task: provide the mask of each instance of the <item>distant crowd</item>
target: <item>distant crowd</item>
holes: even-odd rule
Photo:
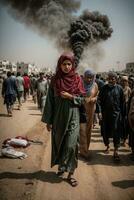
[[[8,115],[11,116],[13,115],[13,108],[14,104],[18,99],[18,110],[20,110],[22,105],[22,102],[26,102],[29,95],[32,95],[32,97],[35,104],[37,102],[38,107],[42,112],[46,96],[50,81],[51,77],[51,75],[44,75],[44,73],[42,72],[36,75],[35,74],[31,74],[29,77],[27,73],[24,73],[23,77],[20,73],[21,72],[17,72],[16,77],[15,74],[8,71],[7,73],[7,77],[2,79],[1,77],[2,93],[2,95],[4,99],[4,103],[6,106]]]

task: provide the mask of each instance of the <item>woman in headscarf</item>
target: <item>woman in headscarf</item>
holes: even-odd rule
[[[80,151],[80,155],[86,159],[88,159],[89,156],[88,151],[90,143],[91,137],[91,133],[93,122],[94,115],[96,104],[97,97],[98,91],[98,87],[95,81],[95,73],[90,69],[89,69],[85,71],[84,76],[84,87],[86,91],[86,101],[84,105],[83,110],[85,109],[86,118],[82,117],[81,116],[80,129],[80,145],[79,149]],[[83,115],[84,117],[84,114]]]
[[[68,172],[68,176],[67,179],[69,183],[73,186],[77,186],[78,182],[73,176],[74,172],[77,167],[78,159],[78,150],[79,128],[79,106],[83,103],[84,99],[85,92],[82,81],[79,75],[75,71],[75,59],[73,53],[65,53],[60,56],[57,64],[56,73],[52,79],[49,88],[46,100],[44,111],[42,118],[42,121],[46,123],[47,129],[49,132],[51,129],[52,137],[52,146],[51,163],[51,167],[57,164],[58,166],[58,175],[62,175],[64,172]]]

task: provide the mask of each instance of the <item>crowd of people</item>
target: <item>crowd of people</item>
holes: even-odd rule
[[[114,72],[109,72],[106,80],[102,78],[91,69],[87,69],[81,77],[76,71],[77,68],[74,55],[71,52],[67,53],[63,53],[58,60],[55,74],[51,77],[47,76],[43,73],[40,73],[39,76],[33,74],[29,77],[26,73],[22,76],[18,71],[16,77],[10,72],[7,73],[7,77],[3,82],[2,91],[2,95],[7,108],[8,115],[12,116],[13,105],[17,96],[18,100],[18,109],[21,109],[22,101],[22,96],[25,103],[30,92],[32,96],[33,100],[38,106],[42,113],[42,120],[46,125],[48,131],[51,131],[52,144],[51,161],[51,167],[58,164],[58,170],[57,175],[61,176],[66,172],[68,173],[67,180],[69,184],[74,187],[78,185],[78,181],[74,177],[74,172],[78,165],[78,152],[84,159],[88,160],[90,153],[91,131],[96,125],[96,123],[100,125],[100,130],[105,147],[106,145],[105,153],[110,153],[110,138],[112,138],[114,147],[113,156],[114,161],[121,161],[118,152],[121,142],[125,147],[127,140],[132,151],[131,156],[132,160],[134,160],[134,77],[125,75],[119,76]]]
[[[57,175],[61,176],[66,172],[68,173],[67,180],[73,187],[77,186],[78,182],[73,176],[78,164],[78,151],[84,159],[88,160],[90,153],[91,130],[95,125],[97,119],[98,119],[104,144],[106,146],[105,153],[109,153],[110,151],[109,138],[113,138],[114,149],[113,156],[114,161],[118,162],[120,159],[118,152],[121,141],[125,144],[129,134],[129,145],[132,151],[131,157],[134,161],[134,89],[134,81],[133,77],[123,76],[119,78],[115,72],[109,72],[106,80],[103,80],[90,69],[87,69],[83,75],[79,76],[76,72],[77,68],[74,55],[70,53],[63,53],[60,57],[57,63],[56,73],[51,80],[46,99],[46,103],[43,111],[42,120],[46,125],[48,131],[51,131],[52,141],[51,166],[58,165],[58,170]]]
[[[42,112],[44,106],[47,92],[50,80],[50,76],[46,75],[42,72],[38,75],[32,74],[29,77],[27,73],[25,73],[24,72],[23,77],[20,72],[17,72],[16,77],[14,74],[9,71],[7,73],[7,78],[4,79],[2,85],[2,95],[4,100],[4,104],[6,105],[8,116],[10,116],[10,118],[13,114],[13,108],[14,104],[18,99],[18,110],[20,110],[22,105],[22,102],[26,102],[28,97],[31,95],[34,102],[35,103],[37,102],[38,107]]]

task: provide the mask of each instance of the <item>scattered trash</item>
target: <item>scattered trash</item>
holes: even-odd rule
[[[3,144],[4,145],[8,144],[13,147],[16,148],[22,147],[25,148],[29,146],[31,144],[38,144],[42,145],[44,143],[41,141],[28,139],[27,137],[18,136],[14,138],[9,138],[4,141]]]
[[[9,146],[18,147],[24,147],[24,148],[28,146],[29,144],[27,140],[15,138],[11,138],[11,139],[7,141],[7,144],[11,145]]]
[[[27,154],[24,153],[19,151],[17,151],[13,148],[22,148],[20,147],[24,148],[28,147],[31,144],[38,144],[42,145],[44,143],[41,141],[35,140],[31,140],[26,137],[18,136],[14,138],[9,138],[5,140],[4,141],[2,145],[1,155],[6,157],[13,158],[18,158],[23,159],[27,157]],[[20,169],[22,168],[17,168]]]
[[[19,151],[15,151],[13,147],[9,146],[4,146],[6,147],[3,147],[1,151],[1,155],[6,157],[13,158],[18,158],[23,159],[27,157],[27,154],[24,153]]]

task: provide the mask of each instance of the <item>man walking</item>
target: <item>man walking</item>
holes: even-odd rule
[[[4,104],[6,104],[7,110],[8,115],[11,116],[12,116],[12,113],[13,105],[16,99],[17,89],[16,80],[10,75],[12,75],[10,71],[8,71],[7,74],[7,78],[5,79],[4,80],[2,88],[2,95],[4,99]]]
[[[117,77],[116,73],[112,72],[109,72],[108,77],[108,84],[104,85],[100,91],[99,95],[99,99],[102,113],[101,132],[102,136],[103,136],[103,140],[106,147],[106,153],[108,153],[110,149],[109,142],[109,138],[113,138],[114,147],[114,151],[113,156],[116,161],[120,160],[118,153],[118,149],[120,145],[120,139],[122,132],[123,123],[124,109],[124,101],[125,101],[122,87],[121,86],[117,84]]]

